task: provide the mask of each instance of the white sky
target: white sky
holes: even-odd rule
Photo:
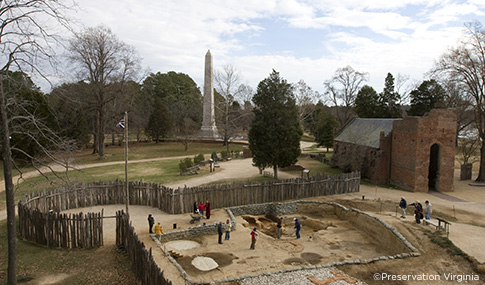
[[[203,90],[204,60],[205,54],[209,48],[213,56],[215,70],[230,62],[239,71],[244,81],[255,90],[258,83],[269,75],[273,69],[290,82],[295,83],[302,79],[315,90],[323,92],[323,81],[330,79],[336,69],[348,65],[361,72],[368,72],[370,76],[368,84],[381,93],[387,73],[408,75],[411,79],[422,82],[424,73],[432,67],[434,61],[451,46],[455,46],[464,29],[464,23],[477,20],[485,24],[485,0],[454,1],[450,0],[309,0],[304,1],[288,0],[208,0],[204,1],[188,0],[129,1],[125,0],[83,0],[78,3],[81,8],[74,16],[79,23],[78,29],[105,24],[125,43],[135,46],[143,60],[142,66],[155,73],[173,71],[187,73]]]

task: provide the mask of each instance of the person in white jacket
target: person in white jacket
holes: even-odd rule
[[[424,208],[425,218],[426,220],[430,220],[430,219],[432,212],[432,206],[427,199],[425,202],[425,210]]]

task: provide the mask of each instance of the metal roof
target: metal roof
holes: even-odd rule
[[[367,146],[375,148],[379,148],[380,133],[383,132],[387,136],[392,130],[394,121],[403,119],[392,119],[362,118],[355,118],[342,129],[337,135],[334,140],[337,141],[352,143],[354,144]]]

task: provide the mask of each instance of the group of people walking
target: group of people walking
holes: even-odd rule
[[[409,204],[409,206],[414,207],[414,215],[416,222],[416,223],[420,224],[422,219],[425,218],[426,220],[430,220],[432,212],[432,208],[431,204],[427,199],[425,202],[425,206],[423,209],[423,205],[417,200],[413,203]],[[408,207],[407,202],[404,197],[401,197],[401,199],[399,205],[401,209],[401,218],[406,218],[406,208]],[[424,212],[424,217],[423,215]]]

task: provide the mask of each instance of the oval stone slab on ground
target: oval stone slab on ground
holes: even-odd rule
[[[212,258],[206,257],[195,257],[192,261],[192,265],[198,269],[202,271],[209,271],[214,269],[218,267],[218,265]]]
[[[167,250],[174,250],[176,251],[187,250],[200,247],[200,243],[194,241],[186,240],[175,240],[177,241],[172,241],[165,243],[165,248],[166,246]]]

